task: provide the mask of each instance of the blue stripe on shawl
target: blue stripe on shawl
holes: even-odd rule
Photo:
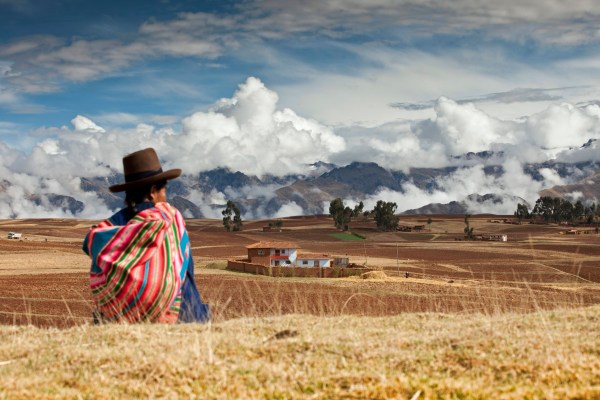
[[[180,276],[182,283],[184,282],[188,268],[190,258],[191,254],[191,250],[189,238],[186,230],[184,230],[182,237],[180,241],[180,247],[183,261]]]
[[[101,268],[97,265],[97,261],[96,259],[98,255],[105,246],[113,237],[119,227],[116,227],[97,232],[94,236],[94,239],[92,243],[91,254],[90,256],[92,261],[91,270],[92,273],[97,274],[102,273]],[[87,236],[86,239],[87,242]]]

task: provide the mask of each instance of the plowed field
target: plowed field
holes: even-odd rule
[[[215,319],[291,313],[307,313],[321,315],[357,314],[362,315],[389,315],[412,311],[478,312],[521,311],[600,304],[600,235],[561,235],[562,227],[547,225],[512,225],[487,222],[489,217],[472,217],[471,224],[477,233],[506,233],[510,239],[507,243],[462,241],[463,220],[454,216],[434,216],[430,231],[418,233],[386,233],[375,230],[373,221],[357,221],[349,228],[367,239],[360,241],[345,241],[332,236],[336,232],[327,216],[285,218],[282,232],[263,232],[262,227],[267,221],[247,221],[242,232],[226,233],[216,220],[189,220],[188,225],[196,266],[197,280],[203,297],[211,306]],[[0,323],[64,326],[91,322],[91,307],[87,274],[89,259],[81,252],[81,242],[93,220],[5,220],[0,223]],[[388,276],[385,280],[284,278],[273,278],[202,268],[207,264],[222,263],[227,259],[245,257],[245,246],[262,240],[295,242],[299,253],[323,253],[347,257],[354,263],[384,270]],[[422,225],[427,218],[412,216],[401,218],[402,225]],[[23,240],[5,240],[8,231],[23,232]]]

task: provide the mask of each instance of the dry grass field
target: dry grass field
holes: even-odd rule
[[[166,326],[154,325],[79,326],[64,330],[11,326],[0,327],[0,398],[15,399],[81,398],[100,399],[130,398],[283,399],[597,399],[600,395],[600,337],[597,333],[600,317],[600,307],[595,306],[566,311],[560,310],[519,315],[510,313],[496,315],[468,314],[411,313],[388,317],[319,317],[303,315],[235,319],[209,325]]]
[[[370,220],[352,222],[350,229],[367,239],[349,242],[338,238],[329,218],[322,216],[284,218],[283,232],[261,232],[267,221],[246,221],[243,232],[226,233],[218,220],[189,220],[188,225],[202,298],[211,305],[214,321],[210,326],[138,327],[91,327],[91,308],[88,280],[89,259],[81,252],[81,240],[94,221],[76,220],[0,220],[0,324],[0,398],[76,397],[78,393],[90,393],[89,398],[136,397],[187,397],[201,394],[214,398],[600,398],[600,351],[596,332],[600,318],[600,235],[560,235],[567,228],[554,225],[514,225],[489,222],[494,216],[473,216],[470,222],[476,233],[507,233],[508,243],[455,240],[462,238],[463,216],[433,216],[430,232],[378,232]],[[226,259],[245,257],[245,246],[262,240],[293,241],[302,251],[349,257],[351,262],[384,271],[386,277],[371,279],[272,278],[220,270]],[[424,225],[428,217],[402,216],[402,225]],[[23,240],[5,240],[8,231],[23,232]],[[110,385],[115,376],[126,375],[126,383]],[[157,347],[170,357],[153,356]],[[53,371],[28,378],[33,371]],[[99,379],[104,385],[95,386],[87,381]],[[186,359],[183,343],[192,347]]]

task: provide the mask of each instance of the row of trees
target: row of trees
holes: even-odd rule
[[[600,224],[600,206],[593,203],[589,206],[584,206],[580,200],[573,204],[567,200],[555,197],[543,196],[538,199],[531,212],[526,204],[519,203],[514,214],[520,221],[526,219],[541,218],[546,222],[553,222],[558,223],[562,222]],[[329,214],[333,219],[335,226],[339,229],[346,231],[352,219],[361,216],[371,216],[375,219],[378,229],[384,231],[391,231],[396,230],[400,217],[396,215],[397,203],[379,200],[373,210],[369,211],[364,210],[364,204],[361,200],[354,208],[346,207],[340,197],[330,201]],[[223,218],[223,225],[227,231],[240,231],[243,225],[240,210],[233,201],[229,200],[222,212]],[[469,220],[470,215],[465,216],[465,235],[470,238],[473,234],[473,228],[470,227]],[[269,223],[269,226],[281,227],[284,222],[280,219]],[[431,224],[430,218],[427,224]]]
[[[538,199],[530,213],[527,205],[519,203],[514,214],[519,220],[537,218],[541,218],[546,222],[553,222],[557,223],[564,222],[580,223],[582,222],[590,224],[599,222],[600,216],[600,207],[593,203],[589,206],[584,206],[581,201],[574,202],[574,204],[567,200],[555,197],[543,196]]]
[[[233,201],[229,200],[226,205],[225,209],[221,212],[223,216],[222,221],[223,221],[223,225],[227,231],[231,232],[234,231],[240,231],[243,226],[240,209],[237,206]],[[281,228],[283,225],[283,219],[277,219],[268,223],[269,227]]]
[[[397,209],[397,204],[392,202],[386,202],[379,200],[373,210],[369,211],[364,211],[364,204],[361,200],[354,208],[346,207],[340,197],[330,202],[329,213],[332,217],[337,228],[345,231],[348,230],[348,225],[353,218],[361,216],[373,216],[376,222],[378,229],[385,231],[395,230],[398,226],[399,218],[395,213]],[[243,225],[240,210],[234,202],[229,199],[225,208],[222,212],[223,218],[223,225],[227,231],[240,231]],[[281,227],[284,222],[280,219],[268,223],[272,227]]]
[[[396,230],[400,218],[395,214],[397,208],[397,204],[392,202],[386,202],[379,200],[373,210],[369,211],[364,211],[364,205],[362,201],[353,208],[345,206],[341,198],[336,198],[330,202],[329,215],[333,218],[334,224],[337,228],[345,231],[348,230],[348,225],[352,219],[361,215],[366,216],[373,216],[376,222],[378,229],[386,231]]]

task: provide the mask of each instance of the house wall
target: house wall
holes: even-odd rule
[[[248,258],[251,263],[255,263],[264,265],[269,266],[275,266],[275,260],[279,261],[282,265],[290,266],[295,264],[297,256],[297,250],[294,248],[286,248],[282,249],[268,248],[259,249],[261,248],[249,248],[248,251]],[[276,256],[276,250],[280,251],[279,255],[281,258],[276,259],[272,259],[273,256]],[[289,264],[283,264],[287,259],[291,260]]]
[[[291,267],[294,265],[291,260],[287,259],[272,259],[270,265],[270,266],[275,267],[280,266],[287,267]]]
[[[229,260],[227,264],[227,269],[239,272],[243,272],[250,273],[258,275],[269,275],[268,270],[269,272],[269,267],[260,264],[252,263],[248,262],[244,260]]]
[[[302,258],[298,258],[297,263],[296,262],[297,267],[315,267],[315,261],[319,262],[318,263],[318,267],[331,267],[331,260],[329,259],[304,258],[303,258],[301,257]],[[309,264],[304,264],[305,261],[309,262],[307,263]]]
[[[310,268],[288,267],[272,267],[248,262],[245,260],[228,260],[227,269],[235,271],[276,277],[313,277],[328,278],[345,277],[359,275],[366,272],[373,271],[372,269],[364,268]]]
[[[255,263],[265,265],[269,265],[270,261],[270,253],[269,249],[248,249],[248,258],[251,263]]]
[[[271,250],[270,248],[270,253],[271,257],[276,255],[276,250],[280,250],[280,255],[283,256],[285,255],[289,259],[292,264],[296,262],[297,255],[297,251],[296,248],[279,248],[281,249],[272,248]]]
[[[491,241],[507,242],[507,235],[494,235],[486,234],[484,235],[476,235],[476,240]]]

